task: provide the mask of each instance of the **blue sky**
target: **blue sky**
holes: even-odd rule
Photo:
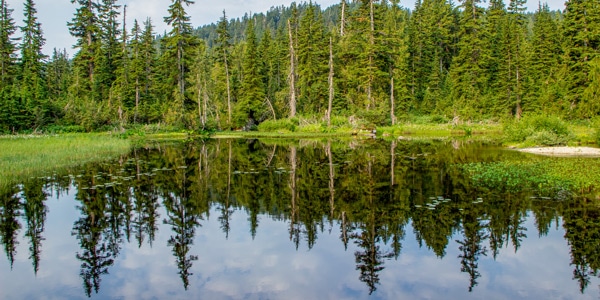
[[[38,14],[46,40],[45,53],[50,54],[54,48],[66,48],[69,53],[73,53],[72,46],[74,40],[70,35],[66,23],[72,19],[76,6],[69,0],[35,0]],[[188,8],[192,23],[196,26],[216,22],[221,15],[225,9],[229,18],[241,17],[248,12],[265,12],[272,6],[288,5],[294,1],[287,0],[226,0],[216,1],[196,0],[194,5]],[[152,18],[156,32],[162,32],[167,30],[167,25],[163,22],[163,18],[166,14],[167,8],[171,2],[170,0],[120,0],[119,4],[128,6],[127,16],[129,29],[135,18],[142,22],[148,17]],[[13,17],[19,24],[23,18],[23,0],[7,0],[10,8],[14,9]],[[564,9],[564,0],[547,0],[551,9]],[[339,2],[339,0],[314,0],[324,8]],[[413,8],[415,0],[405,0],[400,3],[406,7]],[[539,1],[529,1],[527,5],[530,10],[536,10]]]

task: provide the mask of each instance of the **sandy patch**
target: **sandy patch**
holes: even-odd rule
[[[531,148],[517,149],[518,151],[536,154],[542,155],[555,156],[563,156],[567,157],[572,156],[598,157],[600,157],[600,148],[584,147],[534,147],[536,148]]]

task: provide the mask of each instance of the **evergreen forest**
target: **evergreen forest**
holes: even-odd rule
[[[408,115],[434,115],[456,121],[469,121],[518,119],[525,115],[553,115],[570,120],[592,119],[600,113],[600,3],[596,0],[567,0],[563,11],[552,11],[541,2],[535,12],[526,11],[525,0],[492,0],[485,2],[478,0],[417,0],[414,8],[404,8],[398,0],[373,0],[343,1],[325,9],[312,2],[273,7],[268,12],[229,18],[226,12],[215,17],[216,23],[193,29],[186,9],[195,4],[193,0],[172,0],[163,20],[135,20],[132,25],[126,22],[127,7],[116,0],[71,0],[77,10],[68,24],[68,31],[76,40],[73,58],[63,49],[55,49],[49,56],[42,51],[45,41],[34,0],[24,0],[22,26],[16,26],[14,9],[2,0],[0,6],[0,133],[33,132],[60,128],[66,131],[110,130],[145,124],[192,130],[220,130],[251,129],[265,120],[315,118],[330,125],[332,117],[359,118],[377,126],[398,124]],[[154,31],[154,21],[169,24],[169,30],[160,35]]]

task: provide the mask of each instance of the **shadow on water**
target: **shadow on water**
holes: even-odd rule
[[[87,165],[62,174],[34,178],[0,192],[0,238],[11,270],[0,270],[9,279],[14,267],[20,243],[27,244],[28,258],[36,275],[40,270],[43,246],[53,239],[64,239],[68,236],[45,236],[45,221],[53,211],[48,199],[74,193],[77,212],[70,232],[79,245],[71,255],[77,260],[84,293],[89,297],[100,292],[102,280],[122,271],[117,264],[123,251],[135,255],[136,249],[156,249],[157,235],[164,234],[184,290],[199,282],[202,274],[194,275],[194,263],[199,262],[198,249],[211,246],[199,243],[198,231],[204,226],[217,222],[221,232],[201,231],[203,235],[222,235],[224,243],[236,243],[229,239],[236,216],[245,216],[248,235],[255,240],[263,222],[284,224],[295,251],[313,251],[320,238],[325,239],[333,233],[343,245],[337,250],[341,252],[353,251],[355,275],[370,295],[377,296],[386,265],[400,264],[407,237],[413,234],[420,251],[433,253],[440,261],[458,259],[461,271],[467,279],[464,284],[468,292],[473,292],[485,275],[480,269],[480,260],[487,256],[497,262],[509,246],[515,255],[529,239],[544,237],[561,224],[569,247],[573,278],[583,294],[597,276],[600,265],[600,208],[596,199],[570,198],[559,201],[535,197],[534,191],[511,193],[476,187],[468,174],[458,167],[466,163],[508,160],[521,155],[476,142],[351,140],[347,141],[291,141],[223,140],[162,144],[137,149],[115,161]],[[217,214],[216,221],[211,221],[212,214]],[[214,262],[214,269],[224,262]]]

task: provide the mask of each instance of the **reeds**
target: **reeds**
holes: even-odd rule
[[[128,152],[130,148],[130,140],[120,139],[104,134],[69,134],[55,136],[37,135],[0,137],[0,186],[13,184],[25,178],[36,176],[52,171],[57,171],[61,169],[76,166],[88,162],[105,160]]]

